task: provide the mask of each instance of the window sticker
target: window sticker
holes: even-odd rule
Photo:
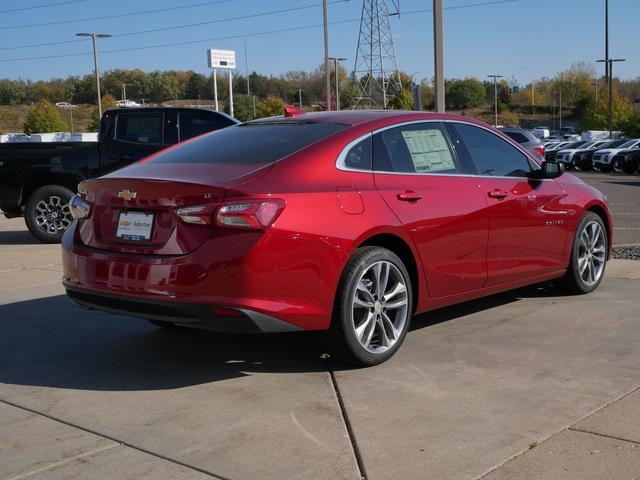
[[[453,158],[446,139],[440,129],[428,129],[426,130],[406,130],[401,133],[403,137],[411,156],[416,172],[420,173],[425,172],[433,172],[455,170],[456,168]]]

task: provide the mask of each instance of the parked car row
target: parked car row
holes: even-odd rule
[[[601,172],[608,172],[613,170],[619,173],[634,174],[638,169],[640,150],[640,139],[619,139],[615,140],[591,141],[582,140],[568,143],[546,146],[545,159],[564,164],[566,170],[574,169],[582,171],[594,170]]]

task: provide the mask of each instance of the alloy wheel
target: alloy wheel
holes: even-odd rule
[[[603,273],[606,259],[606,240],[605,233],[601,225],[595,221],[591,221],[585,225],[580,236],[580,241],[578,247],[578,269],[580,277],[586,285],[591,286],[597,283],[600,279]]]
[[[352,323],[356,338],[364,349],[371,353],[378,354],[382,353],[393,347],[403,334],[408,318],[408,301],[406,281],[398,268],[390,261],[378,261],[367,267],[358,279],[352,300]]]
[[[54,235],[61,231],[67,230],[71,224],[73,219],[70,211],[69,204],[55,194],[45,199],[39,201],[36,205],[35,209],[37,226],[47,234]]]

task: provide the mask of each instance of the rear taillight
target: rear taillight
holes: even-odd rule
[[[261,229],[266,228],[272,225],[285,206],[284,200],[278,199],[269,199],[267,200],[258,200],[239,203],[229,203],[222,206],[215,211],[215,205],[205,205],[181,208],[176,211],[179,218],[186,223],[200,225],[210,225],[214,223],[221,226],[255,229]]]
[[[534,149],[536,153],[540,156],[544,158],[545,153],[545,149],[544,145],[539,145],[541,146],[536,146]]]
[[[216,207],[209,205],[200,205],[202,206],[197,206],[181,208],[176,211],[177,214],[182,221],[186,223],[202,225],[211,225],[213,222],[213,212]]]
[[[260,201],[240,203],[233,203],[222,206],[218,211],[216,215],[216,223],[223,226],[256,229],[266,228],[272,225],[282,211],[285,205],[284,201],[280,199],[270,199]]]
[[[71,216],[75,219],[83,219],[88,218],[91,212],[91,204],[79,195],[75,195],[70,199],[69,205]]]

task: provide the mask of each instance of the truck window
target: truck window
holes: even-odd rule
[[[163,144],[163,131],[164,115],[161,113],[119,113],[116,119],[116,126],[115,139],[120,141],[144,144]]]
[[[216,130],[231,125],[232,122],[211,112],[180,112],[178,115],[178,122],[179,142],[183,141],[201,134]]]

